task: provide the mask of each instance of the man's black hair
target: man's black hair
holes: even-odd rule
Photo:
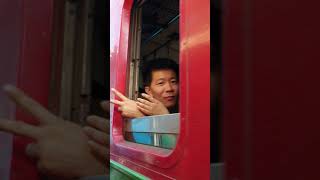
[[[175,72],[177,79],[178,82],[179,80],[179,68],[178,64],[174,61],[170,59],[166,58],[159,58],[157,59],[151,60],[145,63],[142,71],[143,77],[143,82],[144,86],[150,86],[152,79],[152,72],[158,70],[172,70]]]

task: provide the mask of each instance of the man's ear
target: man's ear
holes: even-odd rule
[[[147,94],[152,96],[152,94],[149,86],[145,86],[145,91]]]

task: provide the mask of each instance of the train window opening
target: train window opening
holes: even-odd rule
[[[158,60],[158,65],[164,63],[170,64],[171,62],[179,67],[179,0],[150,0],[146,1],[136,1],[133,6],[131,13],[131,17],[129,43],[128,62],[127,86],[126,93],[130,99],[137,100],[138,98],[147,99],[140,94],[145,93],[151,95],[162,103],[170,112],[160,115],[153,115],[147,114],[144,117],[125,120],[124,134],[127,141],[168,149],[174,149],[179,133],[179,122],[180,116],[178,108],[179,98],[178,94],[179,90],[178,80],[179,72],[169,68],[162,69],[158,67],[150,71],[146,71],[146,67],[151,67],[152,61]],[[169,80],[161,83],[166,86],[170,87],[164,95],[157,94],[152,88],[155,87],[152,83],[146,84],[147,75],[152,80],[152,78],[159,77],[155,73],[158,69],[168,74],[172,74]],[[172,83],[176,84],[177,89],[171,89]],[[167,103],[166,101],[171,101],[175,103]]]
[[[107,43],[107,5],[108,1],[104,0],[96,0],[92,1],[59,1],[55,2],[55,19],[53,27],[54,40],[53,49],[51,81],[51,90],[49,98],[49,106],[50,110],[64,119],[69,120],[81,125],[85,125],[85,119],[88,115],[93,114],[105,117],[110,115],[106,112],[104,112],[100,106],[100,102],[109,99],[109,62],[106,58],[108,41]]]

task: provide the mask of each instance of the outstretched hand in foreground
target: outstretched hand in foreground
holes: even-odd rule
[[[105,174],[107,169],[105,159],[100,159],[92,153],[88,141],[89,139],[81,127],[71,122],[65,121],[54,115],[47,110],[38,103],[18,89],[10,85],[4,87],[4,90],[13,101],[24,110],[28,112],[38,119],[40,125],[36,126],[27,124],[21,121],[17,121],[2,119],[0,119],[0,131],[3,131],[32,138],[36,141],[36,143],[27,145],[26,154],[31,157],[37,160],[37,164],[39,171],[45,174],[59,177],[70,178],[89,176]]]

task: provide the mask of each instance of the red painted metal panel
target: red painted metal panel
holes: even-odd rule
[[[210,83],[210,69],[210,14],[209,7],[210,1],[181,1],[180,30],[180,50],[181,54],[180,59],[180,93],[181,131],[176,147],[171,154],[161,155],[150,149],[138,147],[125,142],[122,133],[122,122],[120,114],[111,106],[112,131],[111,142],[111,159],[123,164],[153,179],[166,179],[170,178],[187,179],[209,179],[209,161],[210,141],[209,143],[210,131],[209,127],[210,121]],[[115,87],[121,92],[125,92],[127,65],[127,59],[130,12],[132,4],[132,0],[127,0],[122,2],[116,1],[111,1],[111,35],[116,37],[111,37],[111,53],[111,64],[110,68],[111,76],[111,87]],[[120,20],[117,15],[121,15],[121,28],[112,25],[116,24],[114,21]],[[111,94],[111,98],[115,97]]]
[[[184,155],[177,177],[179,179],[209,179],[210,175],[210,107],[210,24],[210,0],[197,1],[193,0],[191,1],[181,1],[181,22],[180,26],[181,32],[180,54],[181,88],[181,97],[180,102],[181,110],[181,114],[185,114],[186,122],[185,131],[186,131]]]
[[[244,94],[245,91],[244,86],[244,56],[245,42],[244,44],[245,36],[244,21],[245,13],[244,4],[245,0],[231,1],[226,2],[223,11],[223,25],[222,52],[222,86],[223,84],[222,90],[223,112],[222,116],[223,120],[223,148],[222,155],[226,165],[225,167],[226,179],[233,179],[246,180],[245,173],[247,170],[246,158],[249,154],[245,148],[245,135],[246,137],[245,128],[245,108],[244,103],[245,99]]]
[[[320,105],[319,86],[315,85],[319,81],[318,74],[320,64],[319,45],[320,37],[319,33],[320,27],[318,23],[318,13],[319,1],[277,1],[257,0],[255,1],[229,1],[226,10],[225,42],[224,61],[224,72],[225,111],[224,115],[226,140],[225,155],[227,179],[251,180],[256,179],[262,180],[277,179],[319,179],[318,167],[320,146],[319,121],[318,109]]]
[[[8,53],[1,57],[4,61],[10,61],[10,51],[16,50],[15,56],[17,63],[16,71],[14,72],[16,77],[15,84],[24,91],[43,105],[48,106],[48,97],[50,77],[51,53],[51,37],[53,5],[53,0],[47,0],[45,1],[41,0],[27,1],[15,0],[1,1],[1,23],[5,23],[0,27],[6,27],[3,29],[1,28],[0,32],[7,34],[6,40],[1,42],[1,46],[8,42],[10,48]],[[25,148],[27,143],[31,142],[30,139],[14,136],[13,141],[13,147],[11,169],[11,180],[39,179],[39,175],[37,171],[35,163],[30,160],[25,154]],[[36,120],[18,109],[16,111],[15,119],[31,123],[36,123]],[[7,32],[5,28],[11,28],[11,33]],[[16,46],[11,47],[13,44]],[[2,63],[4,66],[6,63]]]
[[[21,25],[21,3],[18,1],[5,0],[0,2],[0,56],[0,86],[2,87],[3,85],[8,83],[16,85],[17,77],[17,65],[19,61],[19,56],[21,43],[20,41],[22,32]],[[12,136],[6,135],[0,131],[0,175],[1,179],[6,180],[10,180],[10,170],[12,157]],[[0,90],[0,117],[7,117],[11,119],[15,119],[15,107],[12,106],[11,103],[2,90]]]
[[[317,166],[320,159],[319,153],[320,149],[319,119],[320,95],[320,87],[314,84],[319,81],[318,75],[320,63],[319,45],[320,39],[319,31],[320,27],[317,22],[319,18],[318,13],[319,2],[307,0],[302,3],[298,0],[278,2],[277,5],[265,0],[253,4],[252,18],[252,44],[254,44],[252,54],[252,70],[254,75],[252,80],[253,101],[254,113],[252,114],[253,120],[260,120],[252,122],[253,143],[252,150],[254,160],[252,164],[253,179],[272,179],[276,178],[283,179],[320,179]],[[268,173],[263,176],[264,172],[264,166],[273,165],[268,168]],[[266,6],[272,8],[272,14],[267,13]],[[266,148],[267,146],[268,154],[264,154]],[[272,160],[276,158],[276,163]]]

